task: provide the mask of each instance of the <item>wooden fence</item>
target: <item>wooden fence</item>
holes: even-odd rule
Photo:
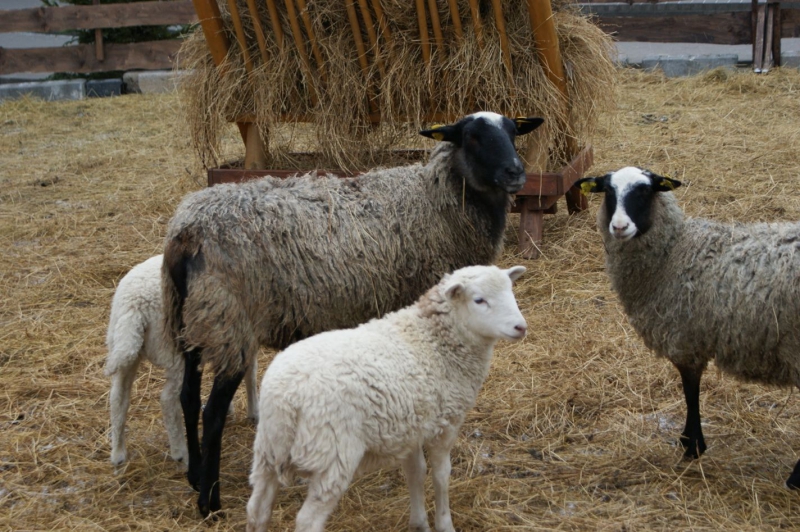
[[[96,30],[96,42],[92,44],[43,48],[29,48],[13,49],[0,47],[0,74],[27,72],[65,72],[86,73],[121,70],[146,69],[171,69],[181,43],[177,39],[120,44],[103,42],[100,29],[155,25],[177,25],[197,22],[197,17],[191,0],[162,1],[78,6],[47,7],[13,10],[0,10],[0,33],[19,32],[56,33],[74,30]]]
[[[773,64],[780,65],[781,37],[800,37],[800,1],[779,2],[775,0],[685,0],[681,1],[631,0],[624,2],[608,0],[583,0],[581,7],[583,12],[595,15],[600,26],[606,31],[614,34],[619,41],[707,43],[714,44],[751,44],[753,51],[753,65],[756,70],[767,69]]]
[[[67,72],[86,73],[117,70],[148,69],[170,69],[180,45],[180,40],[151,41],[128,44],[104,43],[99,29],[149,25],[189,24],[198,21],[192,0],[164,0],[152,2],[53,7],[0,11],[0,33],[17,32],[55,33],[73,30],[96,29],[98,37],[93,45],[87,44],[54,48],[0,49],[0,74],[27,72]],[[595,15],[600,26],[621,41],[709,43],[718,44],[753,44],[754,65],[780,63],[780,37],[800,37],[800,0],[780,3],[769,0],[689,0],[675,1],[641,0],[614,1],[610,0],[584,0],[579,6],[583,12]]]

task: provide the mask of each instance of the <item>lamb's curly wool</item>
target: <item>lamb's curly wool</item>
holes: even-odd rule
[[[183,338],[188,346],[203,346],[203,363],[209,362],[215,372],[234,373],[243,369],[242,349],[253,354],[260,345],[282,348],[299,339],[325,330],[349,327],[413,302],[425,289],[435,283],[443,273],[470,264],[490,264],[501,251],[506,199],[497,213],[472,200],[478,193],[451,176],[454,145],[445,141],[436,147],[427,165],[415,165],[371,171],[353,179],[305,176],[287,179],[265,178],[239,185],[220,185],[191,194],[180,206],[168,229],[167,242],[181,243],[180,256],[201,256],[199,268],[214,275],[198,274],[191,278],[191,293],[183,310]],[[169,334],[180,335],[178,292],[169,274],[164,281]]]
[[[296,343],[277,355],[263,377],[260,402],[263,419],[257,430],[251,479],[253,493],[248,506],[248,532],[266,531],[279,481],[288,484],[295,472],[309,477],[308,496],[296,519],[296,530],[322,532],[326,520],[355,475],[403,463],[411,497],[410,530],[428,530],[423,487],[425,472],[424,447],[430,457],[436,501],[436,530],[454,532],[447,496],[450,467],[449,453],[468,410],[472,408],[488,371],[494,345],[498,339],[520,340],[527,329],[512,292],[512,283],[526,268],[518,266],[505,271],[493,266],[474,266],[461,269],[446,277],[413,305],[352,329],[327,332]]]
[[[598,211],[598,224],[607,249],[606,267],[613,288],[617,292],[631,323],[650,349],[679,366],[703,368],[712,358],[721,370],[744,380],[783,386],[800,385],[800,223],[723,224],[703,219],[685,219],[672,192],[655,194],[652,204],[652,227],[645,233],[627,241],[616,240],[609,232],[609,218],[605,207]]]
[[[109,399],[111,426],[111,462],[118,466],[127,459],[125,440],[125,429],[132,388],[141,361],[146,360],[154,365],[165,369],[165,382],[160,398],[164,424],[169,438],[170,454],[175,461],[188,462],[188,452],[182,424],[180,395],[184,372],[184,359],[172,340],[166,337],[163,331],[163,308],[161,284],[161,269],[164,255],[157,255],[135,266],[121,279],[113,296],[106,341],[108,349],[105,373],[112,381]],[[256,375],[254,368],[246,378],[248,418],[257,420]]]
[[[141,360],[145,359],[166,370],[166,381],[160,397],[164,423],[168,434],[172,459],[179,461],[188,461],[188,452],[182,429],[181,414],[179,399],[183,374],[183,358],[172,342],[165,339],[162,330],[162,306],[160,273],[163,255],[157,255],[135,266],[120,281],[113,297],[106,340],[108,352],[104,373],[113,380],[109,396],[112,446],[111,461],[117,466],[127,459],[125,440],[125,428],[132,387]]]

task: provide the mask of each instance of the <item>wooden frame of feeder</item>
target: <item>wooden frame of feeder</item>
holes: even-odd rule
[[[574,138],[567,137],[565,160],[571,161],[557,173],[544,172],[549,159],[546,140],[545,125],[531,135],[523,155],[526,164],[527,182],[517,195],[513,212],[520,212],[519,252],[527,258],[538,258],[542,234],[544,214],[555,213],[558,198],[565,196],[569,212],[574,213],[587,208],[586,200],[573,185],[593,163],[593,153],[590,145],[579,149]],[[569,107],[569,96],[561,59],[550,0],[527,0],[531,27],[538,57],[547,78],[560,92],[563,106]],[[279,0],[264,0],[267,6],[271,21],[271,27],[279,47],[285,46],[288,39],[293,39],[304,70],[311,74],[313,60],[324,80],[324,61],[316,44],[312,25],[306,7],[306,0],[284,0],[292,36],[286,36],[279,22],[276,4]],[[251,117],[242,117],[236,121],[245,145],[244,169],[217,168],[208,170],[209,186],[224,182],[236,182],[265,175],[284,176],[298,174],[296,170],[266,169],[268,157],[265,143]],[[344,0],[357,49],[361,70],[369,70],[368,48],[376,45],[378,31],[386,41],[391,41],[391,31],[385,19],[379,0]],[[217,0],[192,0],[216,67],[222,66],[231,45],[226,36]],[[423,61],[430,62],[432,46],[443,47],[445,43],[435,0],[419,0],[415,0]],[[513,68],[501,0],[491,0],[506,72],[511,80]],[[236,37],[247,72],[253,71],[253,66],[236,0],[227,0]],[[252,19],[259,50],[265,60],[268,56],[264,30],[259,19],[256,0],[247,0],[249,15]],[[478,0],[470,0],[470,20],[480,45],[483,35]],[[463,35],[462,21],[455,0],[448,1],[456,39]],[[458,118],[437,113],[422,113],[422,122],[449,122]],[[369,120],[374,123],[380,122],[380,115],[370,102]],[[282,119],[287,122],[305,122],[304,117],[287,115]],[[369,42],[364,42],[358,16],[360,11]],[[316,100],[313,85],[309,85],[309,97],[313,104]],[[308,37],[310,52],[303,40],[303,29]],[[428,32],[428,17],[433,36]],[[374,21],[370,8],[374,11]]]

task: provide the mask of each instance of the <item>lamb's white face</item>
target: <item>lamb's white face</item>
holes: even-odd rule
[[[643,200],[650,202],[652,198],[651,185],[651,180],[641,169],[633,167],[625,167],[610,175],[608,183],[611,187],[606,189],[606,204],[610,211],[609,233],[615,238],[622,240],[628,240],[636,235],[639,229],[634,219],[639,217],[633,211],[638,211],[642,209]],[[647,198],[639,198],[644,191]]]
[[[524,337],[527,330],[527,324],[519,309],[512,290],[513,283],[526,269],[520,265],[506,270],[502,270],[494,266],[473,266],[458,270],[452,274],[444,292],[452,301],[459,318],[468,330],[483,338],[516,341]]]

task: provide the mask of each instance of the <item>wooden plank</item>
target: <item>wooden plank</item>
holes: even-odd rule
[[[529,259],[535,259],[539,257],[540,253],[540,248],[543,237],[543,213],[538,210],[528,210],[524,204],[521,207],[520,222],[518,232],[518,249],[524,258]],[[531,201],[527,199],[523,201]]]
[[[773,31],[775,20],[775,8],[776,4],[767,4],[766,8],[767,12],[766,13],[764,47],[764,60],[763,71],[767,72],[773,65],[772,44],[774,31]]]
[[[751,16],[749,12],[723,13],[711,15],[693,15],[655,18],[651,17],[598,17],[594,19],[603,30],[614,35],[617,41],[632,42],[682,42],[716,44],[748,44],[752,43]]]
[[[773,39],[771,45],[772,53],[775,66],[780,68],[781,64],[781,38],[782,12],[780,4],[776,3],[772,5],[775,11],[775,22],[773,30]]]
[[[561,174],[557,173],[550,173],[544,172],[542,173],[535,172],[527,174],[526,182],[521,190],[517,192],[517,196],[560,196],[563,192],[560,187],[562,179]]]
[[[757,5],[756,28],[754,39],[753,68],[755,72],[761,72],[763,66],[764,52],[764,37],[765,15],[766,5]]]
[[[495,25],[499,35],[502,56],[506,69],[506,74],[509,86],[510,87],[514,87],[513,68],[509,42],[507,37],[504,14],[503,13],[501,0],[492,0],[492,4],[495,20]]]
[[[193,0],[193,3],[200,20],[201,25],[206,41],[215,64],[218,68],[226,58],[230,45],[224,30],[224,26],[216,0]]]
[[[245,36],[243,27],[236,0],[228,0],[229,11],[234,28],[237,40],[241,50],[246,70],[248,74],[252,72],[253,68],[253,64],[249,52],[247,40]]]
[[[125,44],[106,43],[105,48],[105,57],[102,62],[98,61],[94,52],[94,45],[90,44],[54,48],[14,49],[0,48],[0,74],[31,72],[63,72],[86,73],[119,70],[146,69],[171,69],[181,44],[181,40],[164,40]]]
[[[164,25],[196,23],[198,19],[191,0],[177,0],[166,2],[138,2],[122,4],[110,4],[78,6],[47,7],[13,10],[0,10],[0,33],[9,32],[58,32],[75,29],[117,28],[144,25]]]
[[[780,38],[796,38],[800,37],[800,10],[787,10],[784,5],[781,5],[780,18]]]
[[[593,164],[593,149],[590,145],[586,145],[569,164],[562,169],[562,185],[565,191],[565,197],[569,214],[573,214],[585,210],[588,206],[588,200],[581,192],[579,188],[573,187],[574,183],[583,177],[585,173]]]

